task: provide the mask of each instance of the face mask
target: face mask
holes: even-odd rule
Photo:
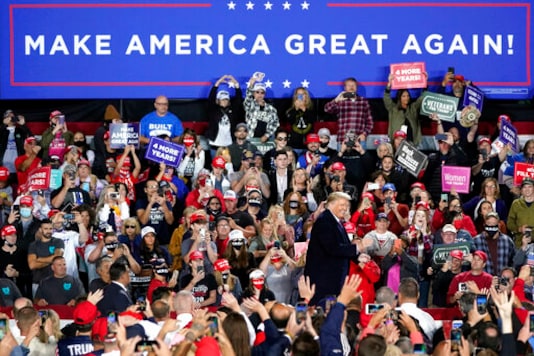
[[[85,142],[83,141],[74,141],[74,145],[78,147],[83,147],[85,144]]]
[[[7,240],[5,240],[5,245],[9,247],[12,247],[16,245],[14,244],[10,244],[12,243],[7,242]]]
[[[253,279],[252,282],[253,286],[257,289],[262,289],[264,285],[264,279]]]
[[[221,212],[221,210],[219,209],[214,210],[209,208],[207,208],[208,215],[209,214],[213,216],[219,215]]]
[[[184,145],[190,147],[188,146],[192,146],[194,143],[195,142],[193,138],[185,138],[183,141]]]
[[[243,245],[244,244],[244,240],[242,239],[235,239],[237,240],[232,240],[231,243],[232,247],[236,249],[240,249]]]
[[[320,145],[321,149],[322,147],[323,149],[328,147],[329,143],[330,142],[323,143],[325,142],[321,142]]]
[[[20,213],[21,217],[26,218],[27,218],[31,217],[32,213],[32,209],[30,208],[20,208]]]
[[[498,232],[499,230],[499,229],[498,225],[485,225],[484,228],[487,233],[491,235],[492,235]]]
[[[249,199],[248,202],[249,205],[255,207],[260,207],[262,203],[263,202],[259,199],[256,199],[252,198],[254,199]]]
[[[117,242],[112,242],[114,243],[106,244],[105,246],[108,251],[114,252],[114,251],[119,245],[119,243]]]
[[[168,268],[159,268],[155,270],[155,273],[159,275],[161,275],[165,277],[167,277],[169,273],[169,272]]]
[[[299,206],[299,201],[290,201],[289,203],[289,207],[293,209],[297,209]]]

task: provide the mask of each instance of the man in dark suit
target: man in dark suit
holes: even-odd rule
[[[269,171],[268,177],[270,181],[271,193],[269,199],[269,204],[271,205],[278,204],[282,205],[284,201],[285,197],[285,192],[291,187],[291,183],[293,172],[292,170],[288,168],[289,162],[287,152],[283,150],[279,150],[274,152],[274,159],[275,169]]]
[[[124,311],[133,304],[132,300],[128,292],[127,288],[130,282],[129,268],[127,264],[121,261],[116,261],[111,265],[109,273],[110,275],[111,283],[104,288],[102,300],[97,305],[98,308],[102,315],[107,315],[109,312],[114,311],[119,313]]]
[[[343,226],[343,220],[350,215],[350,202],[351,198],[348,194],[341,192],[334,192],[327,198],[326,209],[317,219],[312,229],[307,255],[305,274],[310,277],[310,282],[316,285],[316,292],[309,304],[315,305],[329,295],[338,295],[349,272],[349,264],[352,259],[356,260],[359,253],[365,251],[369,242],[364,240],[350,240]]]

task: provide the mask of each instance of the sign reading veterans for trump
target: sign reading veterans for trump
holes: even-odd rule
[[[340,92],[344,78],[355,77],[359,83],[359,94],[369,98],[382,97],[390,63],[425,62],[431,85],[439,85],[448,67],[456,64],[456,71],[475,81],[478,86],[495,97],[512,98],[531,98],[532,86],[532,48],[531,1],[493,0],[470,2],[459,0],[442,1],[318,0],[160,0],[156,1],[138,0],[70,0],[60,1],[38,0],[5,0],[0,2],[0,20],[4,26],[0,34],[0,99],[93,98],[151,98],[160,93],[177,98],[206,98],[213,83],[224,73],[231,73],[243,88],[251,73],[258,71],[268,73],[264,79],[269,97],[290,97],[297,87],[305,87],[317,98],[333,98]],[[428,21],[411,21],[399,27],[399,18],[434,19],[438,13],[441,18],[454,19],[460,14],[469,21],[446,21],[438,26],[429,26]]]
[[[417,178],[422,169],[426,166],[428,158],[425,154],[420,151],[413,145],[405,140],[404,139],[395,154],[395,161],[407,170],[411,174]]]
[[[184,146],[168,141],[155,137],[151,137],[146,149],[145,158],[154,161],[158,163],[163,163],[169,166],[174,167],[178,167],[182,159],[183,154],[184,150]]]
[[[128,145],[133,145],[137,148],[139,148],[140,141],[139,138],[139,127],[138,123],[124,123],[122,124],[111,124],[109,129],[110,133],[110,147],[114,149],[121,149]]]
[[[441,178],[442,184],[442,191],[446,192],[450,192],[452,188],[455,188],[456,192],[461,193],[469,193],[470,189],[470,183],[471,169],[470,167],[448,166],[442,166],[442,174]]]
[[[470,254],[470,247],[469,243],[463,242],[462,243],[442,244],[434,245],[432,255],[432,262],[435,264],[444,264],[447,260],[451,251],[455,250],[459,250],[463,252],[464,256]]]
[[[413,63],[408,63],[390,64],[390,73],[394,75],[391,85],[391,89],[401,89],[424,88],[427,86],[427,79],[425,73],[426,71],[424,62],[417,62]]]
[[[510,123],[506,120],[501,120],[501,128],[500,132],[499,139],[505,145],[510,144],[513,151],[518,152],[520,151],[517,133],[517,129]]]
[[[451,122],[455,122],[457,107],[459,100],[457,97],[434,93],[426,91],[422,94],[423,98],[421,108],[421,115],[431,116],[433,114],[437,114],[440,120]]]
[[[534,179],[534,165],[526,163],[524,163],[516,162],[514,166],[514,185],[519,186],[520,186],[524,178],[530,178]]]
[[[29,173],[28,178],[26,185],[27,189],[30,191],[46,190],[50,188],[50,183],[51,167],[40,167],[33,170]]]

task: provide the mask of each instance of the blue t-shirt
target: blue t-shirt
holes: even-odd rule
[[[142,118],[140,122],[139,129],[141,135],[147,138],[154,137],[161,135],[167,135],[172,138],[180,136],[183,132],[183,127],[181,122],[179,118],[173,114],[168,111],[165,116],[161,117],[157,115],[156,111],[153,111]]]

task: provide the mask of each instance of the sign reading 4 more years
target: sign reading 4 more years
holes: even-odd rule
[[[153,161],[159,163],[163,163],[169,166],[174,167],[178,167],[182,159],[184,150],[184,146],[168,141],[156,137],[152,137],[150,140],[145,153],[145,158]]]

